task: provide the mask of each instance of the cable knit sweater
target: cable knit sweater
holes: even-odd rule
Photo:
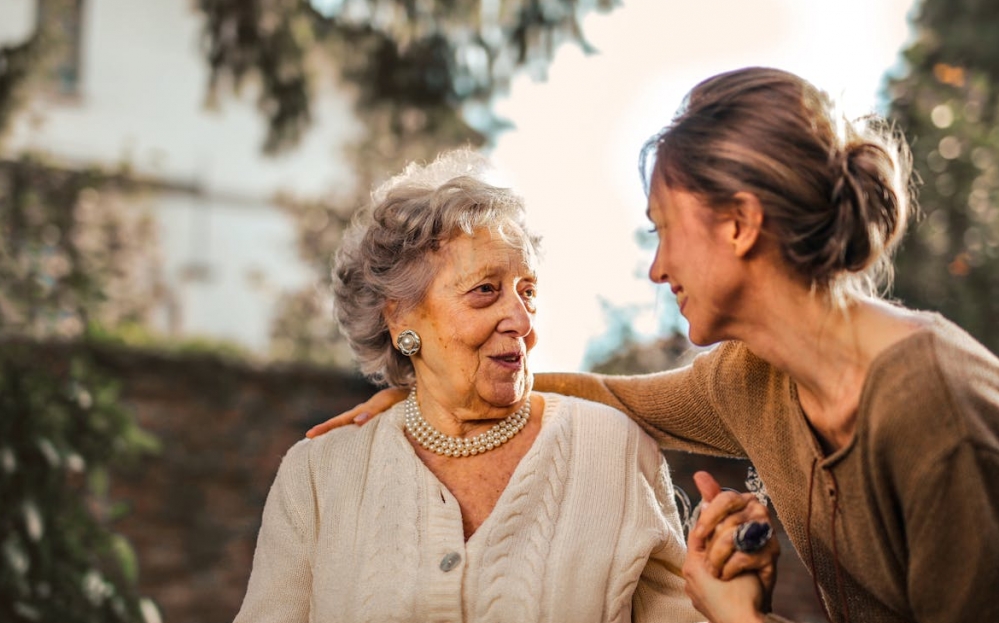
[[[348,427],[296,444],[285,456],[266,502],[247,593],[235,623],[442,621],[587,623],[637,621],[686,622],[700,618],[683,592],[680,571],[685,548],[667,468],[656,444],[620,412],[575,398],[546,394],[542,430],[516,469],[493,511],[466,543],[457,501],[420,460],[404,434],[402,403],[362,428]]]
[[[721,344],[684,369],[644,376],[539,375],[534,387],[604,402],[631,414],[663,447],[749,458],[753,462],[797,551],[812,572],[834,621],[885,623],[982,623],[999,619],[999,360],[959,328],[937,314],[927,314],[929,325],[888,348],[871,364],[862,392],[853,441],[826,457],[803,414],[792,379],[735,342]]]

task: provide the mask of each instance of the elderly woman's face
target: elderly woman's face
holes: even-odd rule
[[[422,303],[405,317],[398,327],[415,329],[422,339],[422,348],[413,360],[421,393],[428,392],[440,403],[475,412],[518,404],[530,387],[527,355],[537,342],[534,330],[536,283],[535,258],[528,252],[514,248],[497,233],[481,229],[473,236],[462,235],[444,244],[432,260],[437,272]]]

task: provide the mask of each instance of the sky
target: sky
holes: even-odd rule
[[[753,65],[777,67],[799,74],[837,98],[849,116],[886,111],[882,93],[886,74],[905,71],[899,54],[911,39],[909,20],[914,0],[643,0],[625,0],[611,13],[593,13],[583,20],[583,33],[599,53],[588,56],[573,44],[561,45],[543,82],[523,76],[514,81],[509,95],[498,102],[495,111],[515,126],[499,136],[490,154],[500,180],[526,199],[529,222],[543,237],[544,255],[539,271],[538,344],[531,356],[533,371],[582,370],[587,346],[608,331],[601,303],[644,310],[633,320],[636,332],[651,339],[663,325],[684,329],[667,289],[654,287],[645,277],[653,250],[638,248],[636,232],[647,227],[645,197],[638,172],[638,154],[643,143],[669,122],[686,92],[699,81],[722,71]]]

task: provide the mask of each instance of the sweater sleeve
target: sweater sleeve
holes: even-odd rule
[[[999,583],[999,456],[995,448],[966,441],[959,445],[947,456],[928,465],[917,494],[905,508],[906,539],[909,555],[907,588],[915,620],[921,623],[970,623],[984,621],[999,621],[999,601],[994,593]]]
[[[309,619],[312,581],[311,558],[315,537],[315,502],[308,465],[308,440],[303,440],[294,446],[283,459],[266,501],[247,592],[234,623],[306,623]]]
[[[877,461],[880,497],[898,563],[901,585],[914,622],[925,623],[999,621],[999,600],[994,595],[999,582],[999,359],[951,323],[939,323],[933,332],[925,332],[882,366],[876,376],[872,371],[870,381],[877,381],[881,391],[871,398],[872,409],[879,408],[879,419],[869,418],[871,454]]]
[[[718,379],[722,369],[736,369],[731,363],[736,350],[732,344],[724,344],[711,351],[698,355],[692,364],[678,369],[651,374],[629,376],[601,375],[589,373],[539,373],[535,379],[535,390],[575,396],[608,405],[625,413],[666,449],[742,458],[746,454],[723,421],[719,406],[719,388],[730,387],[731,383]]]
[[[662,459],[655,487],[655,496],[664,516],[666,532],[661,546],[652,552],[640,577],[632,598],[632,621],[638,623],[681,623],[705,620],[694,607],[684,590],[684,579],[682,573],[682,566],[686,552],[684,535],[677,510],[671,478],[664,459]]]

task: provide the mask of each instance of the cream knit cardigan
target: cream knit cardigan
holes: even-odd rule
[[[533,445],[521,461],[491,514],[466,543],[457,501],[418,458],[404,434],[402,403],[362,428],[348,427],[295,445],[285,456],[266,502],[247,593],[235,623],[441,621],[586,623],[636,621],[686,622],[701,619],[684,593],[680,571],[685,549],[668,471],[657,445],[623,414],[602,405],[546,393],[543,425]]]

